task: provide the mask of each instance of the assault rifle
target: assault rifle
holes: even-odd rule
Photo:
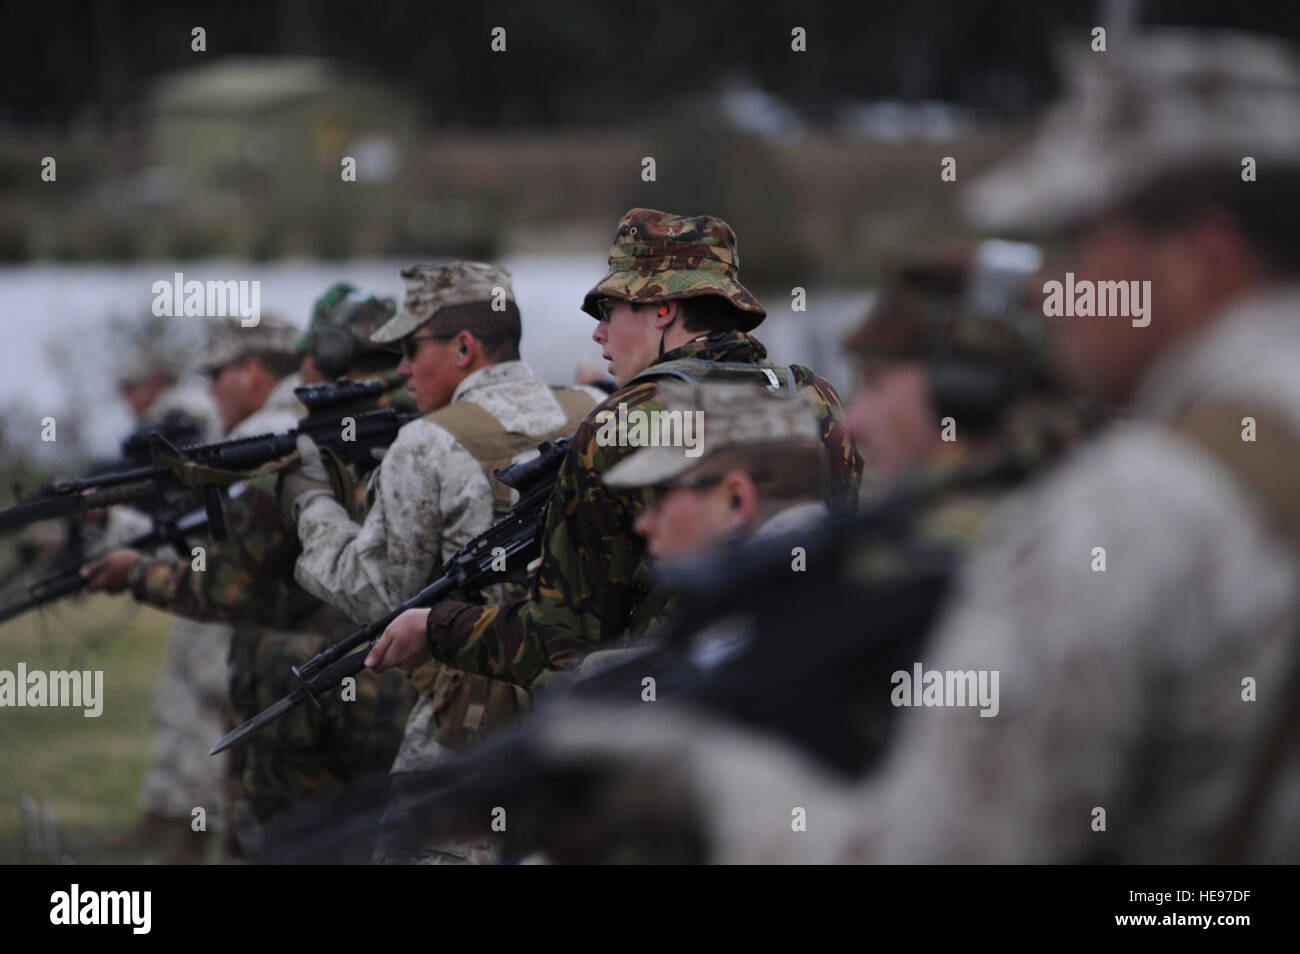
[[[891,674],[924,659],[927,638],[948,593],[962,549],[915,540],[908,530],[927,504],[950,492],[1016,482],[1026,474],[1024,462],[1010,454],[989,466],[973,468],[892,496],[857,517],[831,520],[818,527],[734,545],[716,556],[683,563],[661,575],[680,606],[657,645],[633,660],[582,679],[565,692],[549,692],[521,727],[503,733],[433,769],[406,776],[405,793],[392,807],[381,835],[396,843],[416,843],[427,837],[479,837],[496,805],[512,804],[509,851],[521,854],[562,846],[601,847],[598,816],[608,810],[620,838],[630,835],[611,800],[628,794],[627,774],[616,758],[554,758],[546,741],[547,717],[574,704],[602,704],[597,716],[614,731],[620,717],[631,723],[642,710],[646,676],[654,678],[656,707],[687,708],[783,738],[848,778],[868,771],[883,754],[896,711],[890,705]],[[301,818],[267,847],[277,861],[301,862],[337,839],[375,831],[374,811],[343,818]],[[855,577],[855,559],[864,544],[899,556],[899,571]],[[667,841],[659,833],[636,840],[635,850],[660,861]],[[804,550],[806,572],[791,572],[792,549]],[[577,834],[567,843],[566,824]]]
[[[442,576],[385,616],[372,622],[292,670],[301,686],[227,735],[208,753],[212,756],[240,742],[306,701],[319,706],[315,698],[362,669],[368,652],[391,622],[408,609],[426,607],[453,596],[467,596],[523,568],[537,553],[542,512],[554,488],[555,479],[570,442],[568,437],[540,444],[538,457],[495,472],[498,480],[519,492],[519,499],[503,519],[467,543],[444,563]]]
[[[84,554],[79,546],[69,547],[70,555],[56,560],[54,569],[27,586],[28,598],[0,608],[0,623],[86,589],[89,580],[81,576],[81,568],[99,557]],[[208,525],[207,512],[201,508],[177,516],[158,511],[153,515],[154,525],[150,530],[126,541],[121,547],[146,551],[170,542],[182,554],[186,549],[185,537],[206,531]],[[239,486],[231,487],[231,496],[237,495]]]
[[[391,407],[361,412],[356,410],[379,398],[386,388],[382,382],[341,379],[336,383],[305,386],[294,391],[309,413],[294,429],[284,432],[178,447],[157,431],[148,434],[150,462],[56,483],[39,498],[0,510],[0,533],[41,520],[86,512],[101,507],[153,499],[173,487],[199,488],[212,539],[224,540],[225,526],[220,488],[250,477],[249,473],[294,453],[297,437],[304,434],[346,462],[366,469],[375,463],[371,450],[389,445],[402,425],[420,415],[400,412]]]

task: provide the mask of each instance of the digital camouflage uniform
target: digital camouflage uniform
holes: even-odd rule
[[[444,408],[404,425],[369,482],[365,520],[360,524],[332,497],[320,495],[303,506],[297,525],[302,546],[295,577],[305,589],[342,610],[359,624],[379,618],[439,577],[444,561],[494,522],[494,489],[482,463],[462,440]],[[528,704],[528,693],[517,687],[433,663],[412,676],[421,693],[408,721],[401,747],[392,767],[395,776],[432,766],[443,758],[445,748],[463,748],[510,723]],[[449,407],[462,410],[465,403],[483,409],[504,432],[525,436],[511,462],[532,458],[541,439],[570,431],[577,423],[566,415],[554,392],[520,360],[507,360],[473,371],[455,388]],[[459,262],[441,266],[417,266],[404,271],[408,289],[403,311],[375,334],[375,341],[395,341],[440,320],[454,322],[434,333],[483,332],[480,320],[456,318],[459,306],[490,303],[497,287],[512,301],[509,274],[503,269],[478,263]],[[475,854],[468,846],[434,845],[422,854],[447,860]]]
[[[601,410],[662,410],[655,377],[630,381],[583,421],[562,465],[544,517],[540,563],[530,578],[530,599],[483,607],[449,600],[434,607],[429,616],[429,638],[436,658],[471,672],[485,673],[526,686],[547,668],[574,668],[588,652],[626,643],[631,619],[650,593],[643,569],[644,542],[632,530],[642,506],[639,495],[616,491],[603,485],[603,475],[635,448],[600,445],[597,418]],[[738,281],[735,237],[727,224],[711,217],[679,217],[636,208],[623,218],[610,257],[610,272],[586,298],[583,308],[595,317],[598,298],[611,295],[640,303],[712,294],[726,297],[737,309],[743,328],[752,329],[765,315],[760,305]],[[833,388],[805,367],[791,366],[788,372],[796,387],[809,393],[815,402],[828,459],[832,509],[850,510],[856,500],[863,463],[840,420],[840,402]],[[648,372],[675,362],[693,374],[728,363],[754,367],[766,363],[766,348],[743,330],[705,334],[653,361]]]

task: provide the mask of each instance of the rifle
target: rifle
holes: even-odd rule
[[[28,611],[80,592],[86,588],[89,581],[81,576],[81,568],[99,556],[86,556],[75,546],[73,556],[56,561],[56,568],[27,586],[28,598],[0,608],[0,624]],[[153,528],[123,543],[122,548],[149,550],[168,542],[183,552],[185,537],[205,530],[208,522],[206,510],[199,509],[174,517],[159,513],[155,514]],[[239,485],[231,488],[232,495],[238,495]]]
[[[543,736],[549,715],[572,702],[604,704],[597,716],[613,728],[619,718],[635,719],[643,706],[644,678],[654,677],[656,706],[685,707],[786,739],[845,777],[861,776],[883,755],[895,711],[889,703],[891,673],[924,658],[927,637],[944,603],[962,551],[948,546],[909,545],[909,525],[925,504],[951,491],[1017,482],[1025,475],[1024,461],[1008,456],[990,466],[961,471],[935,483],[897,493],[857,517],[829,520],[817,528],[739,543],[712,557],[680,564],[660,575],[680,605],[657,646],[631,661],[579,681],[562,694],[550,691],[524,723],[434,768],[406,776],[405,795],[392,806],[382,834],[393,841],[482,836],[493,806],[511,804],[510,847],[522,854],[563,842],[562,825],[585,812],[584,825],[605,809],[627,766],[590,759],[554,759]],[[349,818],[303,818],[267,849],[279,861],[301,860],[338,838],[354,838],[375,828],[372,811]],[[865,537],[878,537],[905,556],[906,572],[867,581],[853,578],[850,558]],[[805,551],[807,572],[791,572],[791,551],[796,545]],[[574,843],[590,846],[600,840],[588,823]],[[634,846],[654,857],[657,833]]]
[[[340,379],[337,383],[306,386],[295,389],[295,394],[308,410],[308,415],[291,431],[178,447],[157,431],[149,433],[150,463],[58,482],[35,499],[0,510],[0,533],[40,520],[85,512],[102,507],[151,499],[175,487],[196,487],[201,491],[211,537],[220,542],[226,535],[220,488],[249,477],[246,472],[283,458],[295,450],[297,437],[304,434],[345,461],[363,469],[375,465],[371,450],[391,443],[399,427],[421,415],[416,412],[401,413],[390,407],[350,415],[343,413],[378,398],[386,390],[383,382]],[[343,426],[348,416],[354,424]]]
[[[426,607],[456,595],[468,595],[522,568],[537,554],[542,513],[554,488],[555,478],[572,439],[568,437],[540,444],[538,457],[495,472],[497,480],[519,492],[519,499],[504,518],[468,542],[445,562],[440,577],[395,609],[291,670],[301,686],[222,738],[208,754],[215,755],[236,744],[308,700],[319,708],[316,697],[362,669],[368,652],[391,622],[408,609]]]

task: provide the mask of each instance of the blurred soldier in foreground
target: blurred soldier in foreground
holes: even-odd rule
[[[555,725],[552,741],[574,758],[630,749],[674,767],[716,861],[1067,862],[1300,861],[1300,652],[1295,623],[1300,607],[1300,519],[1294,491],[1300,471],[1300,288],[1294,223],[1300,211],[1300,66],[1278,43],[1232,35],[1163,31],[1083,62],[1082,82],[1033,149],[977,185],[972,211],[990,226],[1053,230],[1067,237],[1066,262],[1079,295],[1076,316],[1060,320],[1058,357],[1076,382],[1134,414],[1021,497],[972,560],[926,664],[942,678],[937,700],[906,711],[901,734],[876,779],[860,789],[841,786],[789,750],[727,728],[707,735],[675,714],[652,711],[624,723],[618,740],[587,717]],[[1152,282],[1149,316],[1087,314],[1081,282]],[[995,716],[948,697],[951,673],[999,674]],[[1258,162],[1258,179],[1243,180],[1243,156]],[[895,705],[918,704],[909,691]]]
[[[444,560],[508,511],[513,492],[494,478],[492,470],[535,456],[538,443],[570,434],[595,402],[575,390],[551,390],[520,359],[521,317],[506,270],[474,261],[406,268],[407,296],[401,313],[375,331],[371,341],[401,345],[405,355],[398,369],[424,418],[404,425],[374,474],[368,492],[371,505],[360,523],[334,498],[328,484],[292,475],[285,481],[283,505],[303,544],[295,574],[304,587],[361,623],[380,617],[440,576]],[[411,714],[393,769],[394,798],[399,806],[406,774],[438,763],[446,749],[462,749],[511,722],[528,703],[527,692],[506,683],[432,663],[412,676],[421,695]],[[458,862],[487,859],[487,846],[441,843],[432,845],[380,846],[380,861]],[[305,459],[315,452],[306,439]]]
[[[372,666],[414,668],[432,656],[451,665],[529,686],[546,668],[574,668],[587,653],[626,642],[644,629],[663,609],[668,594],[651,591],[643,571],[644,544],[631,530],[641,508],[639,497],[603,486],[603,476],[638,445],[637,432],[624,423],[663,410],[657,389],[664,378],[691,380],[719,375],[737,377],[790,391],[807,390],[816,401],[829,474],[828,504],[848,510],[856,501],[862,461],[841,423],[839,399],[831,387],[807,368],[768,363],[764,347],[748,334],[766,315],[760,304],[739,281],[737,243],[729,224],[710,216],[678,216],[647,209],[632,209],[622,218],[609,259],[609,274],[586,295],[582,308],[599,322],[592,339],[599,343],[620,388],[581,424],[560,472],[543,528],[541,561],[531,577],[530,599],[483,607],[448,599],[431,610],[410,610],[394,621],[368,657]],[[612,412],[620,423],[614,426],[602,412]]]

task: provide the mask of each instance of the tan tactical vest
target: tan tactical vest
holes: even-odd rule
[[[461,671],[432,661],[411,673],[411,681],[419,691],[431,699],[436,727],[434,735],[436,742],[454,750],[463,750],[478,741],[485,733],[504,727],[529,706],[529,691],[504,681]],[[511,490],[495,478],[494,471],[510,466],[513,456],[536,448],[538,444],[571,434],[596,405],[592,397],[583,391],[558,387],[552,391],[565,416],[565,423],[550,431],[535,436],[506,430],[492,414],[470,401],[457,402],[425,416],[446,430],[479,462],[493,490],[493,522],[505,517],[511,506]]]
[[[1197,442],[1226,468],[1246,488],[1270,517],[1280,537],[1300,553],[1300,493],[1297,477],[1300,472],[1300,443],[1286,422],[1255,409],[1218,402],[1207,402],[1182,411],[1170,424],[1175,431]],[[1284,678],[1282,710],[1250,759],[1243,796],[1220,831],[1213,861],[1217,863],[1240,863],[1248,859],[1249,848],[1256,837],[1261,807],[1282,770],[1283,761],[1300,730],[1300,647],[1295,647],[1291,672]],[[1242,420],[1248,417],[1255,420],[1258,434],[1267,435],[1267,453],[1261,443],[1241,440]]]

